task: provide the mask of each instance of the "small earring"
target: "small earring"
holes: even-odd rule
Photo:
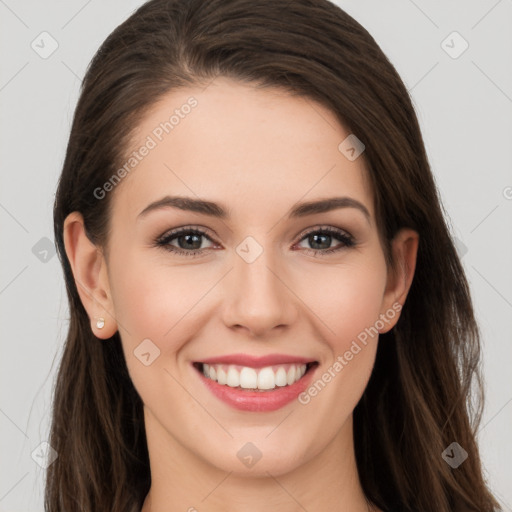
[[[102,329],[104,327],[105,323],[105,322],[104,318],[101,317],[97,319],[96,326],[98,329]]]

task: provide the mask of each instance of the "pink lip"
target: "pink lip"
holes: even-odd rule
[[[207,378],[195,367],[194,370],[208,389],[218,398],[230,406],[243,411],[258,412],[267,412],[274,411],[283,407],[296,399],[310,385],[317,366],[313,366],[306,372],[304,376],[292,385],[281,387],[277,387],[272,390],[264,391],[248,391],[219,384],[215,381]],[[223,357],[222,362],[227,362]],[[247,366],[247,359],[244,365]],[[288,358],[286,362],[291,362]]]
[[[258,357],[245,354],[231,354],[229,355],[221,356],[205,359],[197,362],[209,364],[230,364],[250,367],[255,368],[262,368],[268,366],[283,364],[306,364],[314,361],[314,359],[306,359],[306,358],[282,354],[272,354]]]

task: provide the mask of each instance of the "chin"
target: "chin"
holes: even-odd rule
[[[307,442],[304,436],[297,436],[302,438],[301,443],[293,443],[287,442],[286,431],[282,431],[281,436],[277,436],[273,439],[265,439],[269,432],[266,428],[264,433],[260,436],[238,436],[225,445],[225,449],[220,448],[219,440],[212,440],[212,447],[216,444],[218,448],[212,452],[203,455],[204,459],[210,464],[223,471],[232,473],[242,477],[263,477],[283,475],[298,469],[308,459]],[[221,449],[221,453],[217,453],[219,448]],[[311,443],[315,443],[312,438]]]

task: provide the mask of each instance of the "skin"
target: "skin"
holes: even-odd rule
[[[306,406],[294,401],[278,411],[257,413],[234,410],[211,394],[201,382],[190,362],[235,352],[256,355],[283,353],[307,357],[319,361],[318,377],[349,349],[353,340],[397,303],[403,306],[413,278],[419,235],[410,229],[402,229],[393,240],[393,252],[399,264],[395,273],[387,269],[377,232],[372,194],[362,156],[351,162],[337,148],[349,134],[330,111],[316,102],[275,89],[260,89],[220,77],[207,87],[174,90],[148,112],[135,133],[133,150],[141,146],[155,128],[193,95],[199,103],[111,192],[113,205],[107,255],[86,238],[81,215],[75,211],[65,220],[65,243],[80,295],[91,320],[91,329],[98,338],[107,339],[119,330],[130,376],[143,402],[153,484],[142,511],[271,511],[328,510],[363,512],[368,510],[358,478],[353,446],[352,413],[367,384],[374,364],[378,335],[373,338]],[[174,208],[161,208],[137,219],[144,207],[168,194],[195,197],[223,204],[232,214],[228,221]],[[200,238],[204,253],[195,258],[175,254],[153,244],[156,239],[174,227],[201,226],[212,239]],[[349,196],[363,203],[370,213],[370,221],[356,208],[343,208],[290,220],[285,215],[296,203],[334,196]],[[341,229],[353,236],[358,244],[326,255],[319,252],[344,244],[334,237],[313,254],[314,247],[303,233],[326,225]],[[250,264],[235,251],[248,235],[254,238],[264,251]],[[149,366],[143,365],[133,352],[148,337],[161,352]],[[242,464],[236,454],[248,441],[255,445],[263,456],[251,469]],[[378,331],[385,333],[398,321],[399,312]],[[98,316],[106,318],[103,329],[95,327]]]

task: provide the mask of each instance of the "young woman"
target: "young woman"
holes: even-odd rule
[[[153,0],[145,4],[107,38],[88,69],[76,111],[55,202],[55,236],[65,275],[71,315],[68,335],[56,384],[50,444],[59,455],[47,470],[46,511],[264,511],[414,512],[493,511],[498,506],[484,482],[475,436],[480,414],[479,336],[468,285],[445,220],[410,97],[396,71],[368,32],[339,8],[325,0]]]

